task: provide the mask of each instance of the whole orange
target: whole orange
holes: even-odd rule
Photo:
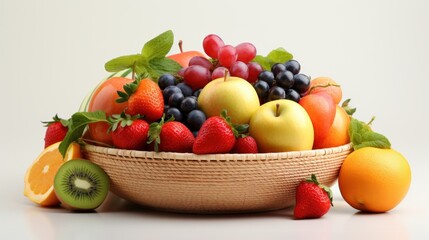
[[[335,104],[339,104],[342,98],[342,90],[340,86],[332,79],[328,77],[319,77],[312,79],[310,82],[310,88],[311,93],[324,92],[325,92],[331,95],[334,100]]]
[[[369,147],[364,147],[353,152],[346,157],[340,170],[338,182],[341,194],[346,202],[354,208],[362,211],[371,212],[385,212],[390,210],[397,206],[407,194],[411,181],[411,169],[405,157],[400,153],[392,149],[384,149]]]

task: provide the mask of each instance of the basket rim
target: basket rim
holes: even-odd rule
[[[106,155],[126,157],[138,159],[138,158],[151,159],[168,159],[192,161],[232,161],[243,160],[247,161],[268,159],[282,159],[306,157],[310,157],[323,156],[332,154],[336,154],[352,150],[351,143],[336,147],[320,149],[299,151],[279,152],[266,153],[246,154],[231,153],[217,154],[199,154],[189,153],[167,152],[161,152],[137,150],[131,150],[93,145],[82,141],[81,145],[84,150],[88,152],[92,152]]]

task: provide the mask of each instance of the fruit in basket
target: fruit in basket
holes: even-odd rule
[[[54,143],[62,141],[66,135],[68,131],[68,127],[69,123],[68,120],[62,119],[58,117],[58,115],[53,116],[53,121],[43,122],[47,128],[45,134],[44,142],[45,140],[44,148],[46,148]]]
[[[141,119],[139,115],[133,116],[123,113],[119,115],[113,115],[111,118],[112,125],[111,126],[111,134],[114,146],[118,148],[124,149],[135,150],[144,150],[145,148],[148,137],[149,125],[145,120]]]
[[[302,97],[299,103],[307,112],[312,122],[314,130],[314,142],[318,143],[324,139],[328,134],[331,127],[334,121],[336,113],[336,105],[333,99],[328,93],[324,92],[317,93],[312,93]]]
[[[313,147],[314,149],[318,149],[334,147],[344,145],[350,142],[349,133],[348,133],[350,122],[350,117],[345,110],[341,107],[337,105],[336,107],[335,116],[334,120],[327,134],[324,138],[315,139]]]
[[[313,173],[310,179],[300,182],[296,190],[296,204],[294,208],[294,218],[296,219],[319,218],[326,214],[329,210],[332,204],[333,197],[332,192],[329,188],[319,183],[315,175]]]
[[[332,79],[328,77],[318,77],[313,79],[312,79],[310,83],[309,92],[313,93],[322,92],[326,92],[331,95],[334,100],[335,104],[339,104],[342,98],[342,90],[339,84],[338,84]]]
[[[168,58],[173,60],[180,64],[182,67],[186,67],[188,66],[191,59],[196,56],[203,57],[205,58],[204,54],[198,51],[183,51],[183,42],[181,39],[178,44],[179,44],[179,47],[180,53],[175,54],[167,56]]]
[[[127,102],[127,107],[126,112],[133,116],[138,114],[142,116],[143,118],[149,122],[157,121],[162,117],[164,110],[164,101],[163,94],[159,86],[153,80],[149,79],[144,79],[140,80],[137,80],[124,86],[124,92],[118,92],[120,98],[117,100],[120,102]]]
[[[227,111],[223,110],[220,116],[214,116],[209,118],[204,122],[199,131],[192,149],[194,154],[208,154],[225,153],[229,153],[233,148],[236,142],[236,136],[241,132],[247,129],[247,125],[233,126],[233,125],[229,116],[227,116]]]
[[[235,144],[232,150],[230,151],[233,153],[239,153],[243,154],[252,153],[258,153],[258,147],[256,142],[254,138],[250,136],[239,136],[236,140]]]
[[[364,147],[356,150],[346,157],[340,170],[338,181],[341,194],[346,202],[356,209],[367,212],[385,212],[390,210],[397,206],[407,194],[411,181],[411,169],[405,157],[400,153],[392,149],[385,149],[370,147]]]
[[[24,194],[26,196],[32,201],[42,206],[54,206],[59,204],[59,201],[54,192],[54,177],[61,165],[65,162],[71,159],[78,158],[81,156],[80,149],[80,145],[76,143],[72,143],[68,148],[63,159],[58,149],[60,142],[57,142],[45,148],[28,169],[25,175],[24,182],[25,183]]]
[[[148,143],[153,144],[155,152],[178,152],[183,153],[188,152],[192,152],[192,149],[195,139],[194,135],[192,133],[183,123],[172,120],[174,119],[169,119],[166,121],[164,121],[164,117],[158,122],[154,122],[150,124],[149,134],[149,138]]]
[[[132,79],[127,78],[123,77],[113,77],[108,79],[103,82],[95,89],[90,98],[87,111],[90,112],[94,112],[100,110],[104,111],[108,117],[114,114],[119,114],[126,108],[127,104],[126,102],[119,103],[116,101],[119,97],[117,91],[124,91],[124,86],[132,82]],[[91,123],[88,128],[89,134],[93,141],[107,144],[112,146],[112,140],[110,134],[107,132],[109,128],[108,124],[104,122],[99,122],[97,123]]]
[[[56,195],[61,202],[63,207],[73,210],[83,211],[92,210],[101,205],[107,196],[109,191],[110,183],[109,178],[105,171],[100,167],[98,165],[87,160],[79,159],[73,159],[61,165],[56,174],[54,180],[54,189]]]
[[[284,99],[268,102],[259,107],[257,111],[253,114],[249,124],[249,133],[256,140],[260,152],[279,152],[294,151],[311,150],[313,145],[314,135],[313,125],[309,116],[304,108],[294,101]]]
[[[226,109],[233,123],[244,124],[249,123],[250,118],[259,106],[259,101],[257,93],[251,84],[247,81],[241,78],[236,77],[226,76],[226,77],[213,80],[203,88],[198,98],[198,104],[200,108],[208,117],[215,116],[219,116],[224,109]]]

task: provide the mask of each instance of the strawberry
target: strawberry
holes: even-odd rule
[[[230,152],[234,146],[236,141],[236,136],[242,131],[248,128],[248,125],[244,125],[236,126],[232,125],[230,118],[226,115],[226,111],[222,111],[221,116],[214,116],[209,118],[204,122],[199,131],[193,146],[193,152],[196,154],[224,153]]]
[[[112,124],[110,129],[111,133],[112,140],[115,147],[123,149],[136,150],[141,150],[145,149],[146,143],[148,137],[149,125],[146,121],[139,118],[141,116],[137,115],[132,117],[127,114],[123,113],[119,115],[114,113],[110,119],[111,124]]]
[[[194,144],[195,138],[191,131],[181,122],[173,121],[174,118],[171,118],[164,123],[164,117],[162,117],[159,123],[154,121],[150,126],[149,135],[149,139],[148,143],[150,144],[154,143],[154,149],[157,153],[159,151],[170,152],[191,152],[193,144]]]
[[[53,117],[53,121],[45,122],[43,122],[47,128],[45,133],[45,137],[44,139],[45,143],[44,148],[45,148],[57,142],[59,142],[63,140],[66,135],[68,131],[68,127],[70,121],[59,118],[57,114]]]
[[[127,109],[127,113],[133,116],[139,114],[145,119],[149,122],[153,122],[158,120],[162,117],[164,110],[164,101],[162,92],[158,85],[150,79],[144,79],[142,80],[136,80],[129,84],[124,85],[125,92],[118,91],[119,98],[117,100],[118,103],[124,102],[128,102]]]
[[[236,142],[231,152],[234,153],[258,153],[258,147],[256,141],[253,137],[249,136],[244,136],[236,139]]]
[[[298,186],[296,190],[296,204],[294,210],[294,215],[295,219],[315,218],[319,218],[328,212],[332,204],[332,191],[327,187],[323,185],[318,182],[316,177],[313,173],[310,179],[301,182]]]

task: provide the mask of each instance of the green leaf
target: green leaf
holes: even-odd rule
[[[163,57],[159,57],[161,58],[155,58],[150,60],[149,63],[149,67],[147,68],[148,72],[153,79],[156,79],[163,74],[167,73],[174,74],[175,74],[183,67],[180,65],[175,61],[171,59]]]
[[[257,55],[253,60],[253,61],[258,63],[262,66],[264,70],[270,70],[271,68],[271,63],[269,59],[268,58],[261,55]]]
[[[275,63],[284,63],[292,59],[293,59],[293,55],[285,50],[285,49],[280,47],[271,51],[267,56],[267,58],[271,61]]]
[[[126,69],[133,68],[134,65],[139,63],[143,61],[143,56],[140,54],[133,54],[135,55],[130,55],[122,56],[115,58],[109,61],[105,64],[105,67],[106,71],[111,72],[118,72]]]
[[[365,147],[387,148],[391,148],[391,144],[387,138],[383,135],[379,133],[373,131],[369,125],[365,123],[354,118],[352,118],[349,127],[349,134],[354,150]]]
[[[174,40],[174,36],[172,31],[168,30],[147,42],[142,49],[141,53],[146,59],[150,60],[156,58],[164,57],[167,55],[171,48],[173,44]]]
[[[81,138],[83,133],[85,129],[89,123],[98,122],[108,122],[106,115],[103,111],[98,111],[94,112],[78,112],[72,115],[71,120],[71,124],[69,125],[69,129],[65,137],[59,146],[59,150],[63,157],[64,157],[69,146],[73,142]]]

